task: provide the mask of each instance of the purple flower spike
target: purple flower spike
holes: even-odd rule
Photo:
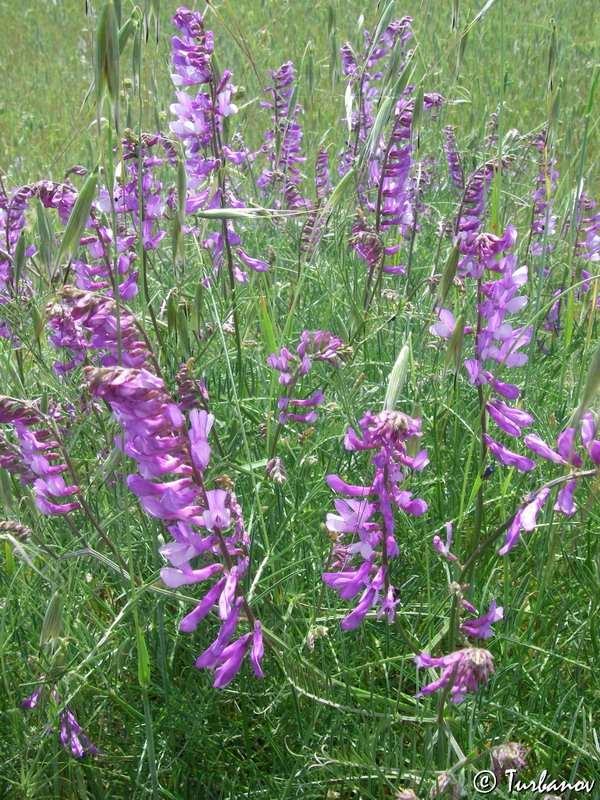
[[[205,473],[210,461],[211,449],[208,440],[214,419],[205,409],[192,408],[189,412],[189,428],[181,409],[166,391],[162,380],[149,371],[116,367],[112,369],[86,369],[92,396],[104,398],[124,430],[118,441],[120,447],[136,461],[139,473],[128,476],[127,482],[146,512],[158,518],[173,521],[167,528],[174,540],[162,546],[159,551],[172,564],[161,569],[161,579],[171,588],[194,585],[218,576],[217,580],[194,609],[180,621],[181,631],[193,631],[216,605],[223,623],[215,641],[197,660],[196,666],[221,669],[215,679],[217,687],[226,685],[239,669],[238,658],[243,658],[248,640],[242,636],[237,640],[242,643],[220,658],[235,633],[242,604],[258,639],[254,617],[245,599],[241,582],[249,566],[249,538],[235,494],[231,490],[207,488]],[[205,390],[201,395],[203,403],[208,401]],[[195,567],[191,561],[200,558]]]
[[[476,693],[481,683],[487,684],[489,677],[489,673],[494,674],[492,654],[488,651],[481,648],[469,647],[439,658],[433,658],[426,652],[414,657],[417,667],[424,668],[438,667],[444,669],[441,678],[425,686],[417,693],[417,697],[427,696],[440,689],[450,686],[451,696],[451,701],[458,703],[463,701],[467,692]]]
[[[490,604],[488,611],[485,615],[475,620],[466,621],[462,626],[461,630],[471,636],[483,639],[490,638],[493,634],[491,625],[503,619],[503,607],[497,607],[494,599]]]
[[[519,770],[527,765],[523,757],[528,751],[521,747],[518,743],[512,742],[500,746],[491,751],[491,759],[492,769],[497,780],[509,770]]]
[[[360,422],[360,436],[350,427],[344,439],[345,449],[353,451],[374,450],[371,460],[375,471],[371,487],[348,484],[336,475],[329,475],[326,480],[330,488],[349,497],[370,499],[334,500],[337,514],[327,514],[327,526],[334,541],[333,558],[329,563],[339,571],[323,573],[323,581],[338,591],[342,599],[354,599],[362,589],[362,594],[356,607],[342,620],[341,629],[350,630],[359,626],[371,609],[377,606],[377,618],[384,616],[390,622],[394,620],[395,608],[399,601],[389,579],[389,562],[399,556],[399,547],[395,535],[394,506],[406,513],[419,516],[427,510],[426,502],[400,487],[404,477],[402,469],[422,470],[427,462],[425,450],[413,458],[408,456],[407,443],[413,445],[421,435],[421,420],[412,418],[400,412],[387,410],[375,415],[368,411]],[[349,565],[356,556],[363,562],[356,568]],[[346,545],[347,534],[353,535],[354,541]],[[381,566],[377,569],[375,561],[381,558]],[[377,572],[372,580],[371,572]]]

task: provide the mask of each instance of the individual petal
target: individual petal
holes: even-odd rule
[[[520,513],[521,523],[521,527],[527,531],[531,531],[535,529],[537,515],[548,497],[551,490],[549,487],[545,487],[536,494],[533,500],[526,505]]]
[[[564,461],[561,455],[550,448],[540,437],[535,434],[529,434],[524,438],[524,442],[529,449],[533,452],[545,459],[556,463],[563,464]]]
[[[569,482],[559,490],[554,510],[558,511],[568,516],[573,516],[576,512],[577,508],[574,502],[573,495],[577,485],[576,479]]]
[[[500,463],[510,467],[514,467],[522,472],[534,470],[536,466],[533,460],[515,453],[490,437],[484,433],[483,440],[494,456]]]
[[[209,614],[218,598],[225,584],[225,578],[223,578],[214,585],[195,608],[180,621],[179,627],[182,632],[193,632],[201,620]]]
[[[260,665],[264,655],[264,650],[262,629],[260,621],[256,620],[254,624],[254,632],[252,649],[250,655],[250,661],[254,672],[257,677],[264,678],[264,674]]]
[[[223,565],[218,563],[214,563],[200,569],[184,571],[176,568],[165,567],[160,570],[161,581],[170,588],[178,588],[183,585],[191,585],[202,581],[223,570]]]

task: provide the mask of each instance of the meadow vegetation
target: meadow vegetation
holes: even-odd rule
[[[595,2],[381,2],[221,0],[190,10],[158,1],[3,2],[0,165],[0,798],[55,798],[350,799],[478,798],[476,775],[486,769],[494,798],[510,797],[509,770],[526,783],[548,771],[548,798],[584,796],[576,781],[600,784],[598,730],[598,479],[600,194],[598,104],[600,13]]]

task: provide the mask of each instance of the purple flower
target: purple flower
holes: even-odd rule
[[[451,701],[459,703],[463,701],[467,692],[476,693],[481,683],[487,684],[490,673],[494,674],[492,654],[488,651],[481,648],[469,647],[439,658],[432,658],[428,653],[424,652],[414,658],[417,667],[424,668],[438,667],[443,669],[442,676],[437,680],[425,686],[417,693],[417,697],[427,696],[440,689],[449,686],[451,694]]]
[[[39,685],[31,695],[21,702],[20,708],[36,708],[44,691],[50,691],[52,699],[57,706],[62,708],[59,714],[60,724],[60,732],[59,736],[61,744],[64,750],[79,758],[84,758],[90,755],[103,755],[85,734],[68,706],[64,706],[63,701],[58,692],[56,686],[52,689],[45,685]],[[53,727],[46,727],[46,733],[53,733]]]
[[[573,496],[578,482],[574,480],[569,482],[558,491],[556,504],[553,509],[569,516],[575,515],[577,509],[574,502]]]
[[[344,599],[352,599],[358,594],[362,586],[369,583],[369,574],[373,566],[373,558],[364,561],[359,569],[342,572],[324,573],[322,577],[324,582],[339,592],[340,597]]]
[[[229,645],[222,650],[217,659],[218,665],[215,670],[214,688],[222,688],[229,684],[238,672],[251,641],[252,637],[252,633],[246,633],[235,642]]]
[[[194,610],[181,619],[179,627],[182,632],[193,632],[201,620],[205,618],[210,612],[219,598],[224,587],[226,579],[224,578],[219,581],[209,590],[200,603],[196,606]]]
[[[250,656],[251,664],[256,677],[265,678],[260,664],[264,656],[264,649],[261,623],[257,620],[254,625],[254,629],[253,644]]]
[[[502,464],[510,467],[514,467],[521,472],[529,471],[535,469],[535,462],[531,459],[524,456],[520,456],[494,440],[485,433],[483,439],[486,445],[497,460]]]
[[[499,551],[499,555],[504,555],[509,552],[516,543],[519,537],[521,530],[532,531],[536,527],[537,515],[550,494],[551,489],[548,487],[544,487],[527,502],[523,504],[517,513],[507,532],[504,545]]]
[[[34,708],[38,705],[41,695],[44,686],[38,686],[33,692],[33,693],[26,698],[20,703],[19,708]]]
[[[486,409],[490,415],[502,430],[512,436],[517,437],[521,436],[521,429],[532,424],[534,419],[531,415],[518,409],[511,408],[501,401],[493,397],[490,402],[486,404]]]
[[[99,755],[100,751],[98,749],[83,732],[81,727],[68,707],[65,707],[65,711],[61,713],[60,718],[61,722],[60,735],[61,746],[66,750],[70,749],[71,753],[75,756],[80,758],[84,758],[89,755]]]
[[[446,309],[440,308],[436,310],[440,319],[440,322],[430,326],[429,330],[432,335],[439,336],[443,338],[450,339],[454,331],[456,321],[453,313]]]
[[[530,434],[525,437],[524,441],[528,448],[538,455],[547,460],[555,462],[567,467],[573,465],[578,467],[582,466],[582,460],[574,451],[574,429],[570,428],[559,434],[558,441],[557,451],[552,450],[540,437],[535,434]]]
[[[452,523],[448,522],[446,525],[447,534],[445,543],[442,542],[441,538],[437,535],[433,537],[432,542],[434,549],[450,561],[456,562],[457,558],[450,551],[452,540],[452,536],[453,532]]]
[[[503,619],[503,607],[497,607],[494,599],[490,604],[488,611],[485,615],[475,620],[469,620],[462,625],[461,630],[471,636],[484,639],[489,638],[493,635],[492,624]]]
[[[517,743],[511,742],[492,749],[490,754],[492,770],[497,780],[509,770],[519,770],[527,765],[523,757],[528,751]]]

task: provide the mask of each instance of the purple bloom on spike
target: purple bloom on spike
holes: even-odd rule
[[[490,673],[494,674],[492,654],[488,651],[481,648],[469,647],[439,658],[432,658],[428,653],[424,652],[413,658],[418,668],[440,668],[444,671],[439,679],[425,686],[417,693],[417,697],[427,696],[438,690],[450,686],[451,702],[461,703],[468,692],[476,693],[482,683],[487,684]]]
[[[310,397],[302,399],[292,397],[293,389],[312,368],[314,362],[327,362],[337,369],[345,357],[342,339],[328,332],[318,331],[311,334],[307,329],[301,335],[301,339],[295,354],[283,346],[279,354],[273,353],[267,358],[267,365],[280,372],[279,383],[287,388],[286,394],[279,397],[277,406],[280,410],[279,422],[282,426],[289,420],[311,424],[319,417],[315,407],[320,405],[326,400],[320,388]],[[290,406],[312,409],[302,414],[288,411]]]
[[[433,537],[432,542],[434,549],[450,561],[456,562],[457,558],[450,551],[452,540],[452,536],[453,532],[452,523],[448,522],[446,525],[447,534],[445,544],[438,535]]]
[[[493,774],[499,779],[508,770],[520,770],[527,765],[523,757],[528,751],[517,743],[511,742],[493,749],[490,754]]]
[[[463,169],[454,134],[454,129],[451,125],[444,129],[445,137],[445,142],[444,147],[446,155],[446,159],[451,180],[457,193],[462,194],[465,182]]]
[[[370,411],[360,421],[360,436],[350,427],[344,439],[346,450],[375,450],[370,460],[375,469],[372,484],[368,487],[348,484],[335,475],[328,475],[327,484],[335,491],[352,498],[370,498],[368,499],[334,500],[337,513],[327,515],[327,526],[335,542],[333,552],[335,560],[332,564],[338,571],[323,573],[323,581],[336,590],[342,599],[353,599],[362,591],[358,604],[340,623],[344,630],[354,629],[363,621],[370,610],[377,607],[377,618],[385,616],[389,623],[393,621],[398,598],[389,578],[389,561],[398,557],[399,549],[395,534],[394,507],[417,517],[427,510],[426,502],[400,487],[404,479],[402,469],[422,470],[427,462],[427,452],[423,451],[415,457],[408,456],[407,443],[414,444],[420,436],[421,421],[392,410],[373,415]],[[357,568],[349,564],[356,558],[363,560]],[[375,561],[380,559],[382,563],[378,570]]]
[[[484,639],[489,638],[493,635],[492,626],[494,623],[503,619],[503,607],[497,607],[495,599],[490,604],[488,611],[485,615],[475,620],[469,620],[463,624],[461,630],[471,636]]]
[[[245,598],[242,582],[249,566],[249,537],[244,525],[241,509],[231,488],[207,489],[205,474],[212,456],[208,437],[215,418],[204,409],[192,408],[189,413],[189,426],[181,410],[166,391],[162,380],[147,370],[88,368],[87,373],[92,395],[104,398],[124,430],[117,444],[136,461],[139,474],[128,475],[127,483],[147,513],[172,523],[167,528],[175,540],[162,545],[159,552],[172,564],[161,569],[161,579],[171,588],[196,585],[217,576],[217,580],[192,611],[180,621],[181,631],[193,631],[216,605],[223,624],[215,640],[196,661],[196,666],[215,669],[215,687],[226,686],[238,671],[252,641],[257,640],[251,651],[256,665],[261,659],[261,630]],[[252,633],[243,635],[230,645],[235,634],[242,605]]]

